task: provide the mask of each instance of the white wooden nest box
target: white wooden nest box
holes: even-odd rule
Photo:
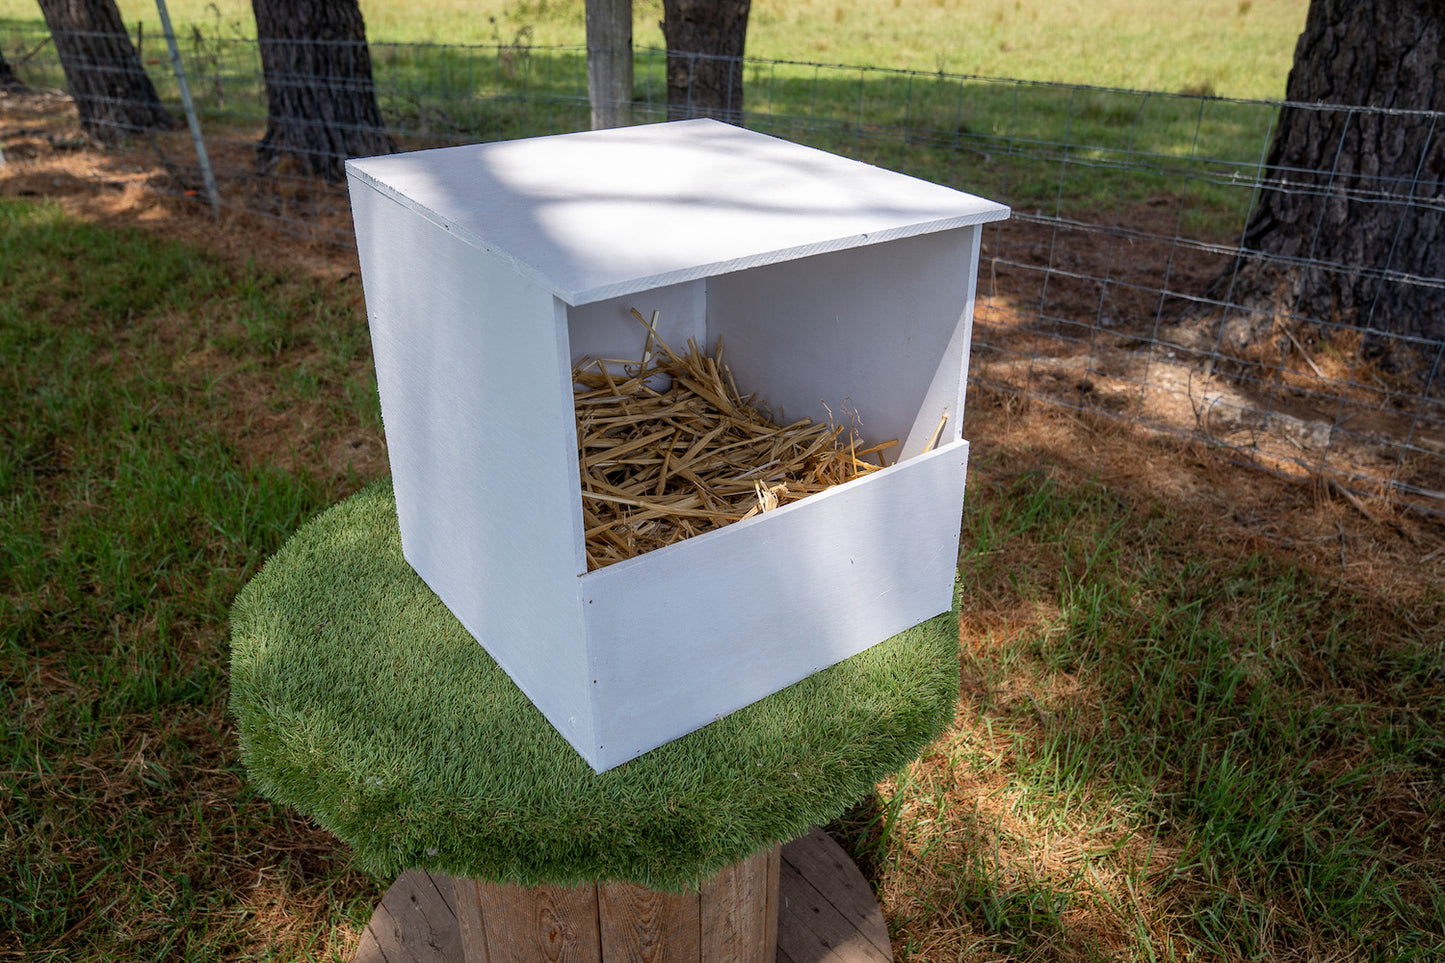
[[[411,565],[595,771],[613,767],[950,609],[968,452],[960,431],[982,224],[1008,216],[1008,208],[968,194],[715,121],[697,120],[434,150],[349,161],[347,169],[404,554]],[[723,344],[738,387],[794,419],[856,410],[864,442],[903,439],[889,467],[777,509],[589,573],[586,568],[571,368],[579,357],[640,358],[648,332],[629,315],[660,313],[659,334],[674,346]]]

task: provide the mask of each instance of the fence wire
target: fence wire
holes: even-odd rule
[[[1428,112],[1282,103],[853,66],[747,59],[731,63],[745,78],[740,114],[746,126],[1008,203],[1014,217],[986,228],[975,322],[971,384],[1107,416],[1216,447],[1228,457],[1275,472],[1321,478],[1348,491],[1445,514],[1445,279],[1410,255],[1445,208],[1439,160],[1445,150],[1443,117]],[[531,46],[521,36],[489,45],[370,43],[373,90],[390,144],[405,150],[582,130],[591,122],[584,49]],[[264,219],[295,234],[347,245],[353,242],[344,187],[316,176],[306,156],[276,159],[257,152],[271,121],[257,40],[194,24],[181,29],[182,56],[223,208],[230,216]],[[182,125],[158,130],[127,123],[127,110],[108,109],[105,154],[149,172],[149,189],[203,198],[195,151]],[[1395,225],[1386,258],[1348,255],[1363,250],[1321,213],[1297,248],[1261,246],[1250,219],[1262,206],[1288,202],[1304,210],[1347,209]],[[14,27],[0,37],[5,60],[32,93],[6,95],[8,112],[68,88],[54,44],[43,30]],[[1285,111],[1306,111],[1319,131],[1342,131],[1321,151],[1329,166],[1300,170],[1270,163],[1270,149]],[[1364,284],[1378,293],[1403,290],[1434,311],[1314,311],[1306,291]],[[632,122],[668,120],[666,51],[636,49]],[[1353,168],[1348,143],[1361,137],[1413,146],[1418,155],[1411,178]],[[161,37],[129,36],[164,106],[178,119],[177,87]],[[290,75],[287,87],[357,92],[355,79]],[[12,164],[24,164],[23,124],[5,129],[0,146]],[[299,63],[327,63],[321,44]]]

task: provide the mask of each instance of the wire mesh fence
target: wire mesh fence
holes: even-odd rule
[[[1438,114],[1269,102],[852,66],[748,59],[731,63],[744,78],[743,120],[749,127],[1008,203],[1014,216],[987,229],[974,333],[971,384],[1117,419],[1217,448],[1224,456],[1275,472],[1309,476],[1348,492],[1445,513],[1445,279],[1413,253],[1428,249],[1442,213],[1445,125]],[[293,72],[284,82],[298,89],[374,95],[388,145],[403,150],[582,130],[591,123],[584,49],[531,46],[521,34],[486,45],[369,43],[370,80]],[[258,41],[217,23],[180,28],[180,58],[196,106],[221,210],[343,245],[352,243],[345,189],[300,151],[267,152],[281,108],[269,100]],[[162,38],[137,34],[127,38],[175,124],[157,127],[114,121],[103,138],[106,154],[147,172],[151,189],[205,198],[195,143],[179,121],[178,88]],[[15,27],[0,35],[7,64],[34,91],[73,89],[48,32]],[[668,120],[666,51],[635,49],[633,123]],[[1294,111],[1322,141],[1318,167],[1293,168],[1269,152]],[[1411,176],[1383,174],[1356,160],[1361,137],[1409,152]],[[1292,204],[1303,243],[1268,244],[1262,214]],[[323,105],[290,122],[332,127],[333,151],[344,150],[347,120]],[[13,162],[23,162],[10,137],[0,143]],[[1338,291],[1373,291],[1349,304]],[[324,50],[301,62],[327,64]]]

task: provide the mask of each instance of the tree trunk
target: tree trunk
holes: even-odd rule
[[[153,84],[143,68],[123,24],[114,0],[40,0],[39,6],[50,31],[83,129],[98,140],[111,143],[134,132],[175,127],[173,119],[162,105]]]
[[[1438,0],[1312,0],[1288,81],[1286,99],[1301,106],[1283,106],[1267,162],[1268,169],[1235,266],[1215,283],[1215,291],[1247,311],[1225,318],[1223,335],[1235,348],[1267,338],[1277,321],[1303,325],[1315,337],[1332,338],[1342,325],[1367,330],[1360,351],[1393,371],[1412,370],[1428,387],[1435,379],[1445,330],[1445,209],[1440,205],[1445,168],[1445,117],[1429,113],[1445,109],[1445,20]]]
[[[592,129],[601,129],[625,126],[631,124],[634,75],[633,67],[632,0],[587,0],[585,7],[589,93]]]
[[[302,172],[334,182],[343,179],[345,158],[390,153],[395,148],[380,116],[362,15],[357,0],[253,0],[267,97],[268,125],[257,154],[261,170],[271,172],[283,158],[291,158]]]
[[[2,52],[0,52],[0,90],[19,90],[25,88],[23,84],[5,59]]]
[[[668,119],[710,117],[739,125],[743,124],[743,59],[750,0],[663,0],[664,18],[662,27],[667,49]]]

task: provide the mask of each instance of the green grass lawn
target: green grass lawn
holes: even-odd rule
[[[267,271],[231,269],[182,246],[75,223],[47,205],[0,201],[0,254],[7,280],[0,301],[0,389],[7,399],[0,439],[0,831],[0,954],[54,960],[237,958],[249,944],[274,944],[265,922],[295,895],[325,905],[283,949],[286,960],[323,941],[336,915],[365,909],[372,893],[342,858],[305,844],[314,832],[257,799],[245,785],[224,712],[227,612],[235,592],[289,531],[360,480],[333,452],[378,424],[363,321],[333,292]],[[292,469],[256,452],[275,424],[286,424]],[[319,420],[310,438],[292,433],[303,409]]]
[[[1136,204],[1170,198],[1180,209],[1174,223],[1188,236],[1229,244],[1242,230],[1275,112],[1269,104],[1168,93],[1142,92],[960,77],[952,74],[751,61],[744,77],[749,127],[999,200],[1023,212],[1108,224]],[[580,130],[588,125],[585,55],[574,48],[477,47],[372,42],[379,103],[401,150]],[[217,41],[210,35],[182,43],[209,140],[252,140],[265,123],[255,43],[244,40]],[[666,104],[663,56],[638,53],[635,120],[663,120]],[[31,82],[63,86],[64,79],[54,62],[43,73],[38,62],[28,68]],[[173,76],[153,66],[152,74],[164,98],[177,100]]]
[[[1445,948],[1445,590],[1412,567],[1364,571],[1346,556],[1396,539],[1410,561],[1432,548],[1344,511],[1320,533],[1264,536],[1242,497],[1265,484],[1170,444],[1089,432],[1068,412],[1069,443],[1006,413],[1025,403],[984,394],[970,410],[975,452],[960,561],[965,580],[964,699],[954,728],[837,827],[879,889],[900,960],[1443,959]],[[41,200],[0,200],[0,390],[6,398],[0,441],[0,956],[47,960],[344,960],[384,883],[360,874],[334,839],[249,789],[227,714],[227,613],[237,590],[304,520],[386,471],[359,284],[262,263],[234,264],[148,233],[83,224]],[[1134,0],[1081,3],[758,0],[752,12],[748,98],[754,126],[1061,217],[1107,218],[1157,200],[1190,237],[1237,238],[1273,113],[1269,107],[1173,93],[1279,97],[1306,3],[1238,0],[1176,8]],[[547,47],[582,41],[581,2],[365,4],[385,108],[412,147],[439,139],[533,135],[586,123],[581,54]],[[209,131],[255,136],[253,50],[217,44],[250,33],[248,4],[185,1],[171,15],[202,30],[186,34]],[[1134,460],[1197,473],[1188,499],[1125,485],[1118,465]],[[1165,94],[962,80],[960,72],[1156,90]],[[659,3],[636,3],[638,45],[660,45]],[[660,63],[640,54],[639,91],[657,105]],[[0,0],[0,24],[39,21],[34,3]],[[125,2],[125,18],[156,40],[153,7]],[[876,65],[908,72],[772,64],[771,60]],[[1325,511],[1305,495],[1290,510]]]
[[[1330,567],[1338,524],[1340,557],[1395,536],[1343,510],[1317,549],[1301,534],[1287,551],[1251,534],[1239,499],[1265,483],[1206,460],[1186,500],[1127,487],[1117,466],[1147,461],[1169,474],[1196,462],[1173,442],[1132,442],[1125,429],[1064,443],[999,414],[1015,402],[985,395],[970,410],[976,453],[964,523],[964,699],[953,728],[839,828],[880,889],[900,960],[1069,959],[1442,959],[1445,941],[1445,591],[1409,572]],[[233,264],[151,234],[85,225],[43,201],[0,200],[0,388],[8,400],[0,432],[0,955],[38,961],[344,959],[385,882],[359,874],[337,842],[249,789],[227,713],[227,614],[236,591],[305,519],[381,474],[380,425],[356,278],[320,279],[260,264]]]
[[[1003,201],[1020,211],[1106,224],[1134,205],[1169,197],[1179,202],[1178,230],[1207,242],[1228,243],[1240,236],[1273,121],[1274,108],[1224,98],[1280,97],[1305,7],[1303,1],[1192,3],[1190,17],[1142,0],[1056,4],[822,1],[754,4],[744,90],[749,126]],[[381,108],[404,148],[577,130],[589,123],[581,0],[484,3],[365,4]],[[209,136],[254,138],[265,114],[249,4],[184,1],[172,6],[192,84]],[[665,117],[666,91],[657,2],[636,3],[637,120]],[[144,36],[153,77],[166,98],[178,100],[150,5],[122,5],[134,36]],[[0,28],[28,21],[33,32],[9,47],[15,60],[44,35],[33,6],[0,0]],[[58,66],[24,65],[35,82],[64,86]],[[967,78],[968,73],[1021,79],[1022,83]]]
[[[1181,6],[1142,0],[981,0],[754,0],[750,16],[747,54],[765,59],[881,67],[1252,98],[1280,98],[1307,6],[1306,0],[1190,0]],[[507,44],[519,39],[540,46],[584,43],[583,0],[441,0],[420,5],[388,0],[363,0],[362,8],[371,41],[482,44]],[[254,34],[250,4],[244,0],[174,0],[168,4],[173,22],[226,36]],[[663,47],[661,0],[634,0],[634,40],[638,46]],[[137,0],[121,0],[119,6],[128,25],[143,22],[148,35],[160,36],[155,5]],[[34,0],[0,0],[0,20],[40,21]]]

